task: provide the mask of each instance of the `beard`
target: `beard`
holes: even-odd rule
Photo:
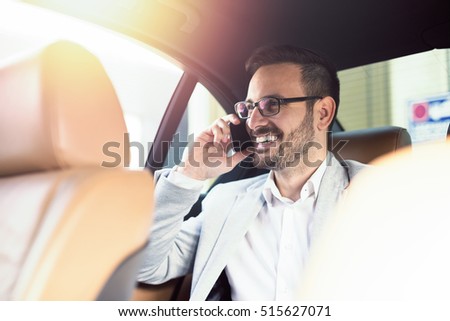
[[[313,114],[312,110],[308,110],[302,123],[284,137],[284,132],[280,136],[276,147],[267,149],[256,149],[253,157],[253,165],[257,168],[276,170],[282,170],[286,168],[292,168],[297,166],[307,155],[310,147],[314,146],[314,139],[315,139],[313,123]],[[262,129],[260,131],[275,132],[282,133],[279,129],[274,127]]]

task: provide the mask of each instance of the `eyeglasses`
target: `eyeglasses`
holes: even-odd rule
[[[265,97],[256,102],[251,102],[245,101],[237,102],[234,106],[235,111],[240,119],[246,119],[250,118],[252,113],[255,108],[257,108],[262,116],[274,116],[280,112],[280,106],[286,104],[294,102],[300,102],[310,100],[321,99],[324,97],[318,96],[304,96],[306,97],[285,98]]]

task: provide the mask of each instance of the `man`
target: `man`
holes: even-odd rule
[[[231,114],[218,119],[195,139],[194,145],[183,157],[182,166],[156,173],[157,184],[155,190],[156,203],[155,220],[144,266],[139,273],[139,282],[160,283],[193,272],[191,300],[217,299],[211,291],[219,277],[226,277],[229,282],[232,300],[293,300],[301,283],[302,272],[311,245],[326,219],[352,178],[364,165],[350,161],[342,165],[327,149],[327,133],[335,117],[339,101],[339,82],[335,69],[327,60],[308,50],[285,46],[272,46],[258,49],[248,60],[246,67],[252,76],[246,100],[235,104],[236,115]],[[201,214],[186,221],[182,220],[199,196],[203,181],[229,171],[250,154],[256,167],[271,169],[269,174],[216,186],[203,201]],[[252,139],[254,148],[230,156],[227,151],[230,141],[230,124],[238,124],[245,120],[247,129]]]

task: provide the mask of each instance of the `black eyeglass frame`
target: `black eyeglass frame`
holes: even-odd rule
[[[274,116],[279,113],[281,109],[281,105],[288,104],[294,102],[301,102],[311,100],[318,100],[324,98],[321,96],[305,96],[303,97],[284,98],[272,97],[264,97],[256,102],[242,101],[235,103],[234,108],[236,113],[240,119],[247,119],[251,117],[250,110],[257,108],[262,116],[267,117]],[[259,107],[259,103],[265,99],[273,99],[277,101],[277,110],[275,113],[271,113],[267,114],[267,112]],[[242,104],[246,105],[250,104],[254,107],[251,109],[247,108],[249,112],[247,117],[242,117],[237,109],[238,104]]]

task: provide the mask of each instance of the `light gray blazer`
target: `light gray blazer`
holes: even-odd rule
[[[223,270],[237,246],[248,230],[252,222],[263,206],[265,201],[262,195],[262,189],[267,178],[267,174],[256,177],[219,185],[212,189],[202,203],[202,212],[196,217],[183,221],[184,217],[199,197],[199,192],[184,189],[176,186],[169,182],[167,178],[169,170],[162,170],[155,173],[155,215],[154,224],[151,232],[149,245],[146,251],[144,264],[138,275],[138,281],[153,284],[159,284],[169,280],[192,272],[191,300],[205,300],[219,276]],[[354,161],[347,161],[347,167],[342,166],[330,153],[327,159],[327,167],[320,186],[314,215],[312,241],[320,232],[327,217],[333,209],[352,178],[364,165]]]

